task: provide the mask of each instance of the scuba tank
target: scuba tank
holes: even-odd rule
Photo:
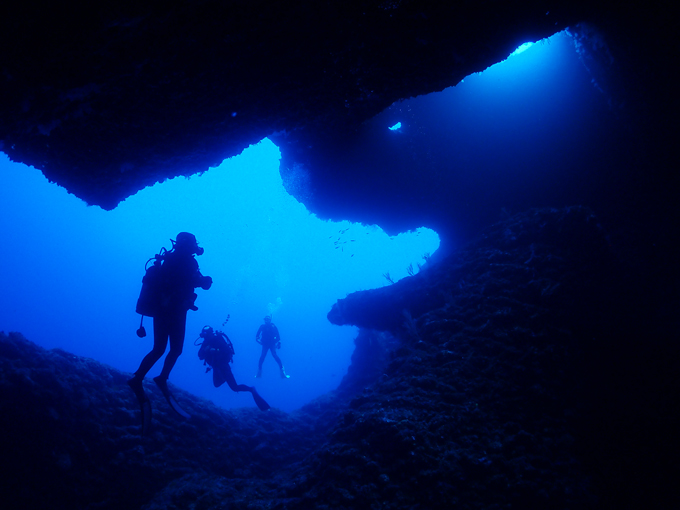
[[[205,326],[198,337],[194,342],[194,346],[200,346],[198,353],[199,360],[204,361],[204,365],[208,365],[206,372],[210,370],[215,363],[225,363],[227,364],[232,362],[235,351],[232,343],[226,334],[218,330],[214,330],[209,326]]]
[[[142,315],[140,323],[140,327],[137,331],[137,335],[141,338],[146,337],[146,332],[143,326],[143,316],[154,317],[159,313],[161,305],[163,284],[162,263],[167,252],[163,247],[160,252],[146,262],[145,267],[145,274],[142,280],[142,286],[136,307],[136,313]],[[148,266],[152,260],[154,264]]]
[[[163,247],[160,253],[149,259],[145,266],[145,274],[142,280],[142,286],[136,307],[136,312],[144,316],[153,317],[158,314],[161,302],[161,293],[163,285],[162,270],[162,262],[167,252]],[[152,260],[154,264],[148,266]]]
[[[177,293],[168,287],[165,274],[167,271],[162,269],[166,263],[168,255],[174,254],[178,244],[184,247],[184,254],[188,246],[191,255],[200,255],[205,251],[198,246],[194,235],[186,232],[180,232],[175,240],[171,239],[172,247],[169,251],[162,247],[160,252],[149,259],[145,265],[145,274],[142,280],[142,286],[136,307],[136,312],[142,315],[137,335],[141,338],[146,337],[143,321],[144,316],[153,317],[158,317],[163,310]],[[195,292],[186,297],[183,304],[187,310],[198,310],[194,303],[197,296]],[[207,290],[212,283],[212,279],[208,277],[203,277],[202,287]],[[154,264],[148,266],[152,260]]]

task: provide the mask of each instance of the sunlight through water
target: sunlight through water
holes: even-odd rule
[[[9,162],[6,156],[0,155],[1,224],[6,248],[0,257],[4,271],[0,277],[3,290],[0,306],[0,330],[22,332],[28,339],[46,347],[56,347],[100,361],[132,373],[152,344],[151,335],[139,340],[135,334],[140,318],[134,311],[146,262],[181,231],[193,232],[206,253],[197,257],[202,273],[213,277],[214,285],[208,292],[198,289],[197,312],[189,312],[184,352],[172,373],[170,382],[228,408],[253,405],[249,395],[213,387],[192,343],[205,324],[226,331],[236,347],[233,369],[237,381],[253,385],[260,349],[253,339],[264,315],[272,312],[283,342],[279,354],[292,378],[282,382],[271,356],[264,363],[264,377],[256,382],[259,391],[273,406],[289,411],[338,386],[349,364],[357,328],[332,326],[325,317],[334,302],[352,292],[389,284],[382,274],[389,273],[395,282],[439,247],[438,234],[425,228],[390,238],[378,226],[320,220],[284,191],[278,170],[280,155],[278,148],[266,139],[214,169],[190,178],[175,178],[137,192],[110,212],[90,206],[45,179],[38,170]],[[148,375],[153,378],[160,370],[160,361]],[[151,318],[144,323],[151,332]]]

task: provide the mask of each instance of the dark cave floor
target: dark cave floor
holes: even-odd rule
[[[352,364],[338,389],[292,413],[251,409],[224,410],[176,388],[174,394],[192,418],[184,422],[174,416],[151,381],[145,384],[154,406],[154,427],[149,437],[139,437],[139,409],[125,382],[128,374],[57,349],[45,351],[16,333],[0,334],[0,437],[5,465],[13,468],[2,481],[1,497],[25,507],[174,509],[441,508],[669,508],[680,499],[670,475],[678,450],[670,444],[679,424],[676,325],[656,302],[664,294],[619,252],[589,209],[573,207],[527,211],[489,227],[477,240],[417,274],[386,287],[352,294],[338,302],[328,316],[333,323],[360,325]]]

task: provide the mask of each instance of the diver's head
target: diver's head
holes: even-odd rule
[[[204,253],[204,249],[198,246],[195,236],[193,234],[186,232],[180,232],[177,236],[175,241],[174,246],[176,250],[181,251],[189,252],[192,254],[201,255]]]
[[[267,323],[267,324],[271,322],[271,316],[269,315],[265,316],[264,319],[265,323]]]
[[[201,339],[202,338],[206,338],[208,336],[213,334],[213,328],[208,325],[204,326],[200,334]]]

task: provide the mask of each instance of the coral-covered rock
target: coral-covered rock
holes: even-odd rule
[[[173,415],[154,385],[146,385],[154,407],[153,432],[147,437],[139,437],[139,410],[123,373],[89,359],[36,346],[18,334],[0,334],[0,438],[4,465],[12,468],[2,479],[1,500],[17,502],[16,508],[230,508],[234,509],[383,508],[672,508],[679,496],[673,470],[678,451],[673,440],[678,427],[678,348],[671,340],[675,326],[655,313],[656,304],[630,266],[623,264],[590,210],[580,207],[528,211],[488,228],[481,237],[454,254],[389,287],[354,294],[339,302],[329,316],[338,322],[361,325],[351,366],[338,389],[290,414],[252,409],[226,411],[175,388],[176,398],[193,417],[185,422]]]

